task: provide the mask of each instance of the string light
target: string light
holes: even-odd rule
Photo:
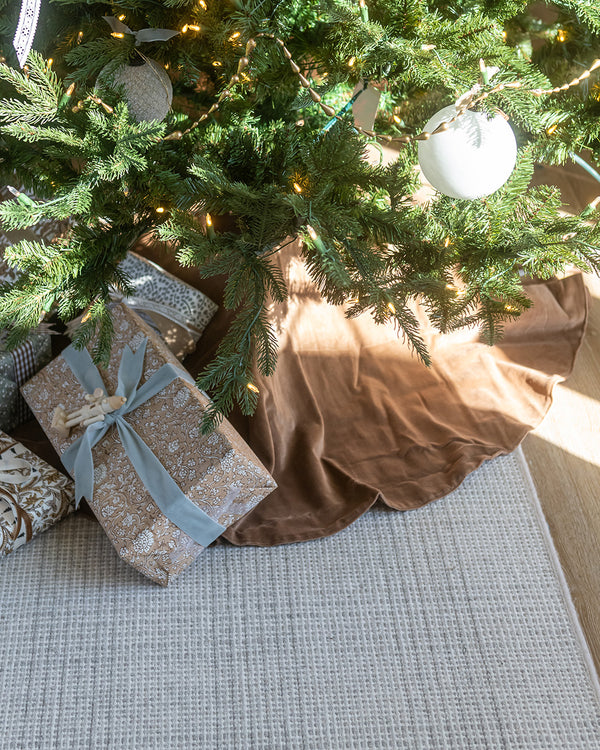
[[[356,57],[354,56],[352,56],[348,61],[348,67],[352,67],[355,65],[356,61]]]
[[[450,245],[451,239],[450,241],[450,237],[446,237],[444,241],[444,247],[446,248]]]
[[[369,21],[368,7],[367,6],[365,0],[359,0],[359,5],[361,16],[362,21],[366,23]]]
[[[77,37],[77,41],[78,45],[82,41],[83,37],[84,36],[83,31],[80,30],[78,33]]]
[[[250,382],[248,382],[247,385],[248,390],[249,390],[257,394],[259,393],[259,390],[257,386]]]
[[[157,207],[155,208],[157,209],[155,209],[157,213],[161,214],[165,212],[165,208],[161,206]]]
[[[25,194],[21,192],[17,189],[10,185],[7,185],[7,188],[11,194],[15,197],[20,204],[28,207],[29,208],[33,207],[36,205],[34,201]]]
[[[205,11],[207,10],[207,6],[205,0],[199,0],[199,6]]]
[[[71,83],[61,98],[59,103],[59,107],[62,107],[66,105],[74,92],[75,88],[75,83]]]
[[[199,25],[193,24],[188,24],[188,26],[187,28],[193,31],[198,32],[202,29],[201,28]]]
[[[400,117],[396,114],[394,114],[393,117],[394,122],[399,125],[403,125],[403,121],[401,117]]]
[[[555,123],[553,124],[547,128],[546,132],[548,135],[552,135],[556,131],[558,127],[558,123]]]
[[[122,39],[124,38],[124,34],[119,32],[111,32],[111,36],[115,38]]]
[[[236,31],[229,37],[229,41],[232,42],[233,42],[240,37],[241,33],[242,32]]]
[[[388,309],[390,310],[392,314],[394,314],[396,313],[396,309],[392,302],[389,302],[387,305]]]
[[[208,238],[212,240],[216,238],[216,234],[213,225],[212,216],[208,213],[206,213],[205,217],[207,233]]]
[[[293,185],[294,190],[299,194],[302,193],[302,187],[296,182],[294,182]]]
[[[183,34],[187,33],[189,26],[188,28],[188,24],[185,24],[181,29],[181,33]]]
[[[48,58],[47,63],[47,67],[49,70],[53,64],[53,58]]]
[[[222,67],[222,62],[216,60],[212,62],[212,65],[215,67]]]
[[[505,305],[503,309],[507,312],[516,312],[518,311],[516,307],[509,305]]]
[[[567,40],[567,34],[564,30],[560,29],[559,29],[557,33],[557,34],[556,38],[558,42],[563,43]]]
[[[124,21],[126,17],[127,16],[123,13],[118,16],[118,20],[122,22],[123,21]]]

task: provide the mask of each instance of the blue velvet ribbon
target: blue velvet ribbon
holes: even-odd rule
[[[135,353],[127,345],[123,351],[118,373],[118,385],[115,395],[124,396],[128,401],[117,410],[106,415],[104,421],[91,424],[87,427],[83,435],[67,448],[60,459],[74,478],[77,504],[83,496],[93,500],[94,478],[94,466],[92,450],[107,432],[111,426],[115,425],[125,452],[146,489],[162,513],[195,541],[205,547],[222,534],[225,528],[214,520],[187,498],[155,455],[125,419],[125,415],[153,397],[179,376],[190,380],[187,373],[174,367],[170,364],[165,364],[138,388],[142,373],[147,340],[145,338]],[[97,388],[105,389],[101,376],[87,349],[78,350],[70,346],[62,352],[62,356],[86,392],[91,393]]]

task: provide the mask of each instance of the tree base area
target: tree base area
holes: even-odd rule
[[[277,372],[268,379],[254,373],[261,396],[257,412],[251,419],[235,412],[230,419],[273,476],[280,487],[224,535],[232,544],[271,545],[317,538],[337,532],[355,520],[379,499],[396,510],[413,509],[447,494],[486,459],[512,450],[542,419],[551,403],[553,384],[570,373],[584,332],[587,315],[586,293],[581,275],[525,286],[534,306],[506,328],[504,339],[493,348],[480,341],[476,330],[463,330],[444,337],[431,328],[422,310],[416,308],[434,363],[427,369],[397,336],[392,327],[376,325],[367,315],[347,320],[344,307],[326,304],[308,279],[295,242],[279,254],[279,263],[290,292],[289,303],[271,308],[271,319],[281,339]],[[205,333],[195,354],[183,363],[195,376],[212,357],[229,324],[230,314],[221,307]],[[219,281],[200,279],[193,270],[179,268],[159,244],[142,248],[144,254],[200,288],[220,305]]]

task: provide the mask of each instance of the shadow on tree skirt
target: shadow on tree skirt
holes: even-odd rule
[[[344,317],[345,308],[325,304],[307,276],[295,242],[276,256],[288,285],[290,301],[274,307],[271,317],[279,333],[280,354],[276,373],[271,378],[254,377],[260,391],[259,409],[251,420],[235,413],[230,419],[277,481],[279,488],[223,535],[237,545],[272,545],[311,539],[335,533],[357,519],[378,499],[397,510],[413,509],[449,493],[484,460],[513,450],[530,430],[540,422],[550,405],[553,385],[570,373],[584,333],[587,311],[587,295],[581,275],[526,286],[535,305],[517,321],[507,325],[503,342],[492,348],[481,342],[472,329],[442,336],[430,327],[422,310],[417,309],[434,365],[427,369],[389,327],[378,326],[366,315],[350,321]],[[213,357],[231,316],[221,307],[200,341],[197,352],[184,361],[194,376]],[[220,305],[222,301],[222,280],[202,280],[192,269],[179,269],[164,247],[145,247],[145,254],[201,289]]]

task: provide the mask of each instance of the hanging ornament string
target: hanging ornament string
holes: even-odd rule
[[[37,27],[41,3],[41,0],[22,0],[20,15],[15,35],[13,40],[13,44],[20,67],[23,68],[32,47]]]

